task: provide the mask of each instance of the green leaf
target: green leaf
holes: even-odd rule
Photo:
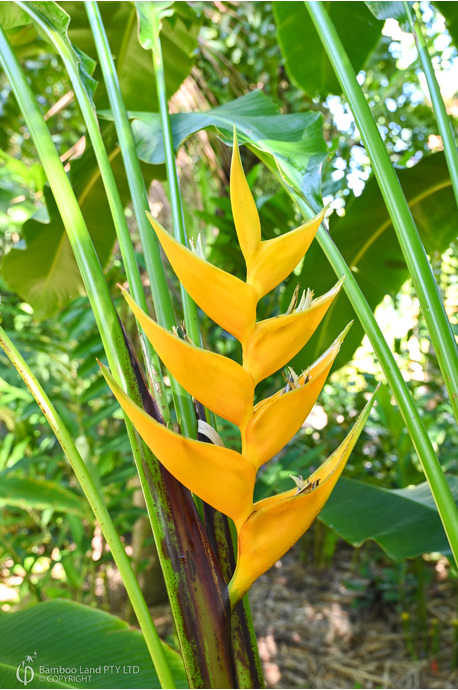
[[[16,506],[25,509],[31,509],[44,510],[50,508],[58,512],[73,513],[83,517],[89,517],[89,511],[86,499],[82,495],[75,493],[52,481],[40,480],[29,477],[20,477],[16,476],[6,469],[1,475],[0,488],[0,505]]]
[[[274,2],[273,5],[277,28],[278,41],[285,61],[285,67],[292,81],[312,97],[319,95],[325,98],[329,93],[340,94],[341,89],[304,2]],[[384,23],[376,19],[363,2],[338,2],[326,3],[327,9],[343,43],[352,65],[357,73],[363,67],[378,41]]]
[[[58,34],[75,61],[84,87],[91,101],[97,83],[91,76],[95,68],[96,63],[87,55],[77,48],[72,45],[68,35],[68,30],[70,22],[70,16],[55,2],[36,2],[32,0],[28,0],[27,5],[30,10],[26,12],[21,10],[21,17],[22,21],[20,25],[33,23],[38,35],[48,43],[50,43],[49,37],[40,24],[45,24]],[[53,51],[55,47],[51,44],[52,48]]]
[[[410,277],[384,202],[375,179],[371,178],[367,184],[362,195],[347,204],[345,217],[339,218],[335,213],[331,218],[330,233],[348,265],[353,270],[356,279],[373,311],[387,293],[396,296],[403,283]],[[441,152],[424,158],[420,163],[410,168],[398,168],[397,173],[416,223],[423,243],[428,254],[442,253],[456,237],[458,215],[445,158]],[[330,307],[320,327],[306,346],[293,361],[298,369],[304,368],[314,361],[342,330],[350,320],[356,319],[346,338],[336,361],[337,367],[341,366],[350,359],[361,342],[364,332],[343,290]],[[311,287],[317,296],[327,291],[335,282],[335,275],[318,244],[314,241],[306,255],[301,273],[297,279],[304,288]],[[284,293],[283,308],[288,306],[295,284],[292,280]]]
[[[392,559],[399,560],[415,557],[425,553],[437,552],[449,556],[451,551],[427,482],[414,487],[400,490],[389,490],[359,481],[343,477],[338,482],[329,500],[320,515],[320,519],[335,530],[341,537],[355,546],[359,546],[369,539],[379,544]],[[458,498],[458,477],[450,476],[448,481],[456,501]]]
[[[35,318],[45,318],[68,304],[71,299],[83,292],[83,285],[81,276],[50,188],[45,187],[46,208],[42,209],[22,226],[22,243],[11,250],[3,259],[1,267],[4,280],[9,289],[18,294],[33,307]],[[115,231],[109,206],[92,147],[89,143],[83,156],[71,164],[70,179],[92,238],[101,266],[105,266],[110,256],[115,238]],[[111,124],[104,132],[104,139],[111,161],[113,170],[122,201],[125,205],[130,197],[124,169],[117,145],[114,129]],[[147,165],[143,169],[148,185],[155,171]]]
[[[458,46],[458,8],[456,3],[452,2],[438,1],[440,2],[433,2],[433,4],[445,18],[448,31],[449,31],[455,46]]]
[[[125,104],[128,109],[158,111],[154,73],[151,53],[144,50],[138,42],[135,9],[132,3],[107,1],[99,3],[100,10],[112,53],[116,59],[116,68]],[[164,21],[161,35],[162,47],[166,68],[166,83],[168,96],[171,97],[189,73],[194,61],[194,53],[197,47],[197,36],[201,21],[185,2],[175,3],[173,17]],[[97,54],[83,2],[61,2],[62,6],[71,17],[69,32],[71,41],[87,54],[97,60]],[[103,80],[98,69],[94,76],[99,82],[95,97],[97,108],[108,108],[109,104]]]
[[[53,197],[47,186],[44,191],[47,209],[42,209],[23,225],[22,230],[23,241],[15,247],[2,259],[2,274],[8,289],[20,295],[21,298],[32,306],[37,318],[45,318],[68,302],[70,297],[81,293],[82,283],[76,263]]]
[[[31,21],[26,12],[18,7],[15,2],[0,2],[0,25],[3,29],[5,31],[30,24]]]
[[[146,50],[152,50],[154,45],[152,37],[156,31],[157,26],[161,31],[162,19],[172,16],[174,11],[171,7],[174,3],[170,1],[156,1],[154,2],[142,0],[141,2],[135,2],[137,16],[139,41],[142,47]]]
[[[372,13],[377,19],[384,20],[391,18],[405,20],[405,9],[402,1],[388,1],[390,2],[367,1],[365,3]],[[408,4],[412,5],[415,3],[411,2]]]
[[[381,2],[375,1],[367,1],[365,3],[370,10],[377,19],[384,20],[391,18],[398,21],[403,31],[410,32],[411,30],[410,23],[406,13],[404,3],[400,1]],[[407,3],[413,8],[414,2]]]
[[[23,688],[27,672],[27,688],[161,688],[142,634],[114,616],[71,601],[55,600],[39,604],[15,613],[0,613],[0,688]],[[173,650],[164,644],[167,659],[178,688],[188,688],[180,656]],[[45,669],[58,669],[51,672]]]
[[[232,142],[233,124],[237,129],[240,144],[248,143],[270,155],[274,155],[281,166],[284,176],[295,181],[304,194],[316,194],[319,188],[321,165],[326,156],[327,149],[322,133],[322,114],[310,112],[282,115],[277,106],[260,91],[253,92],[217,108],[201,113],[182,113],[170,115],[174,147],[176,151],[186,138],[201,129],[214,128],[228,144]],[[133,119],[132,126],[139,157],[145,162],[157,164],[164,162],[164,154],[160,116],[152,113],[131,112],[129,116]],[[103,113],[104,117],[111,118],[110,113]]]

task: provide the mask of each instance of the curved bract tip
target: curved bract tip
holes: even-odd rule
[[[130,399],[118,385],[106,367],[102,366],[102,373],[124,412],[146,444],[158,459],[174,477],[190,490],[211,506],[232,518],[237,525],[242,524],[251,512],[256,471],[255,466],[238,453],[224,447],[198,441],[181,436],[156,421]]]
[[[149,341],[169,371],[192,396],[215,413],[239,426],[246,422],[252,413],[254,390],[254,381],[250,374],[233,360],[196,346],[165,330],[146,314],[135,302],[127,291],[123,290],[123,294]]]
[[[339,447],[304,483],[303,489],[294,488],[281,494],[260,501],[254,505],[253,511],[239,532],[237,567],[229,586],[232,607],[242,598],[255,580],[281,558],[310,526],[324,506],[344,468],[350,454],[363,428],[375,399],[373,395],[344,441]]]

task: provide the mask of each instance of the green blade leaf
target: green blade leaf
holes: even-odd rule
[[[59,35],[65,44],[66,48],[76,61],[83,85],[89,97],[92,101],[97,82],[92,77],[96,64],[89,56],[77,48],[73,46],[69,38],[68,32],[70,23],[70,17],[66,11],[59,5],[55,2],[36,2],[29,0],[27,4],[31,6],[36,14]],[[26,12],[18,9],[22,14],[17,15],[16,24],[22,18],[21,25],[33,24],[39,36],[49,43],[49,39],[45,32],[31,18]],[[14,5],[9,2],[4,5]],[[53,51],[54,47],[51,43],[51,48]]]
[[[0,663],[0,687],[23,688],[25,673],[30,682],[33,673],[34,677],[27,688],[85,688],[161,688],[142,634],[114,616],[70,601],[55,600],[39,604],[25,610],[14,613],[0,613],[0,645],[2,652]],[[173,650],[164,644],[166,656],[178,688],[188,688],[180,656]],[[48,673],[45,669],[58,669]]]
[[[0,5],[0,24],[5,31],[15,28],[28,25],[31,21],[27,14],[13,2],[2,2]]]
[[[277,106],[260,91],[254,91],[220,107],[201,113],[180,113],[171,115],[171,123],[174,147],[176,151],[186,138],[200,129],[214,128],[228,144],[232,141],[233,124],[236,126],[240,144],[247,142],[267,153],[275,156],[281,166],[282,172],[288,179],[294,179],[305,194],[319,195],[321,165],[326,156],[327,148],[322,133],[322,118],[320,113],[302,113],[282,115]],[[132,112],[129,116],[133,119],[132,127],[136,143],[138,157],[147,163],[158,164],[164,162],[164,152],[160,119],[158,114]],[[105,112],[103,116],[111,120],[111,113]]]
[[[345,477],[340,479],[329,500],[320,515],[320,519],[335,530],[344,539],[357,547],[369,539],[379,544],[391,558],[398,560],[415,557],[425,553],[438,552],[450,556],[450,548],[427,482],[414,487],[400,490],[389,490]],[[449,477],[448,482],[456,501],[458,497],[458,477]]]
[[[83,291],[82,280],[63,224],[50,189],[45,186],[44,193],[47,209],[42,209],[22,226],[22,243],[11,250],[3,259],[1,267],[4,280],[9,289],[18,294],[33,307],[35,316],[40,319],[45,318],[66,305],[73,298]],[[71,165],[70,178],[102,267],[106,265],[114,245],[115,231],[108,202],[92,147],[88,144],[83,155]],[[129,190],[113,126],[104,129],[104,138],[112,163],[112,168],[123,205],[129,201]],[[148,185],[154,173],[162,174],[162,170],[153,170],[148,166],[142,166]]]
[[[274,2],[273,5],[277,28],[278,41],[284,57],[286,69],[292,81],[312,97],[318,93],[325,98],[329,93],[340,94],[341,88],[328,59],[322,44],[303,2]],[[377,43],[384,23],[378,20],[374,16],[362,2],[337,2],[327,3],[328,10],[347,50],[350,61],[356,71],[361,69]]]
[[[411,30],[409,19],[406,13],[406,9],[402,1],[391,1],[387,2],[369,1],[365,3],[370,10],[377,19],[384,20],[392,18],[397,20],[402,30],[409,33]],[[412,9],[415,2],[408,2]]]
[[[65,488],[56,482],[36,479],[29,477],[18,477],[7,471],[1,475],[0,488],[0,505],[7,506],[15,506],[25,509],[32,509],[42,510],[50,508],[57,512],[72,513],[86,518],[90,515],[87,503],[83,496]]]
[[[99,7],[111,50],[116,59],[116,67],[121,89],[126,107],[133,110],[149,110],[154,111],[158,109],[153,66],[150,52],[144,50],[138,42],[136,26],[135,7],[129,2],[108,2],[100,2]],[[201,21],[187,3],[181,2],[174,5],[173,17],[164,19],[161,37],[164,56],[167,66],[166,84],[168,96],[171,97],[189,73],[194,61],[194,52],[197,46],[197,36]],[[83,2],[61,2],[62,6],[72,18],[69,31],[70,38],[82,51],[96,59],[97,53]],[[97,68],[95,75],[99,83],[96,94],[96,103],[98,108],[108,108],[108,99],[104,83]]]
[[[344,217],[331,216],[330,234],[352,271],[373,311],[386,294],[396,295],[402,285],[410,276],[376,181],[373,177],[367,184],[362,195],[349,203]],[[427,252],[432,253],[442,253],[456,237],[458,215],[445,158],[441,152],[426,157],[414,167],[398,169],[397,173]],[[336,367],[341,366],[350,359],[364,337],[364,331],[346,296],[342,292],[331,306],[318,330],[306,346],[294,360],[293,366],[299,368],[308,366],[337,335],[350,320],[355,319],[354,325],[348,335],[336,360]],[[304,288],[310,286],[318,296],[329,289],[335,280],[335,274],[317,243],[313,243],[306,255],[301,274],[297,279]],[[284,295],[283,308],[287,307],[295,286],[291,281]]]

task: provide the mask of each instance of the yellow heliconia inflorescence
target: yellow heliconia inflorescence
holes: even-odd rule
[[[341,287],[341,280],[326,294],[315,299],[309,290],[283,315],[256,322],[257,302],[287,277],[302,259],[314,237],[323,218],[324,212],[292,231],[271,240],[262,241],[259,215],[242,168],[235,132],[230,182],[231,203],[238,240],[246,262],[246,282],[207,262],[199,252],[193,252],[177,241],[152,217],[148,216],[166,255],[183,286],[195,301],[214,321],[240,341],[243,354],[243,364],[196,346],[161,327],[142,310],[124,290],[124,295],[141,327],[168,370],[194,398],[218,415],[240,427],[242,453],[224,447],[187,438],[160,424],[132,401],[116,383],[108,371],[103,369],[107,381],[129,419],[155,455],[173,476],[204,501],[234,520],[238,535],[238,554],[236,570],[228,588],[233,606],[246,593],[255,579],[274,564],[310,526],[326,502],[339,477],[369,413],[370,402],[343,443],[307,480],[293,478],[296,485],[290,491],[253,503],[254,484],[258,469],[282,449],[301,427],[319,395],[348,328],[332,344],[325,353],[300,376],[292,372],[284,389],[254,405],[255,388],[258,383],[287,364],[309,340]]]

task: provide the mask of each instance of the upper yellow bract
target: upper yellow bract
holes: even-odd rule
[[[279,237],[261,243],[258,250],[247,264],[247,283],[253,286],[259,299],[279,284],[291,273],[301,260],[309,247],[324,217],[324,210],[313,219],[296,229]]]
[[[231,164],[230,181],[230,192],[232,213],[239,243],[247,265],[249,265],[253,256],[258,252],[261,241],[261,228],[259,216],[257,209],[243,170],[238,145],[236,132],[234,129],[233,155]]]
[[[303,258],[324,216],[324,211],[297,229],[270,240],[262,241],[259,215],[244,174],[235,134],[230,186],[232,210],[238,238],[247,267],[246,283],[211,264],[179,243],[148,213],[151,224],[174,270],[187,292],[211,318],[240,341],[243,355],[243,367],[227,358],[196,346],[165,330],[140,309],[125,291],[125,297],[148,338],[169,371],[193,397],[241,429],[242,453],[219,446],[182,437],[157,422],[128,398],[104,368],[104,375],[127,416],[161,463],[183,484],[205,501],[234,520],[238,534],[238,566],[229,587],[230,601],[234,606],[256,578],[282,556],[310,525],[325,504],[359,435],[372,403],[368,404],[347,438],[333,455],[303,485],[253,505],[253,494],[256,471],[288,442],[304,422],[319,394],[346,333],[347,328],[320,358],[301,376],[292,375],[291,385],[253,407],[255,385],[285,365],[304,345],[314,332],[341,287],[341,280],[326,294],[312,301],[312,292],[293,312],[256,323],[257,301],[283,280]]]
[[[243,341],[247,333],[251,331],[255,323],[257,298],[253,288],[237,278],[202,259],[174,239],[151,215],[147,214],[167,257],[180,281],[192,298],[213,320],[239,340]]]

